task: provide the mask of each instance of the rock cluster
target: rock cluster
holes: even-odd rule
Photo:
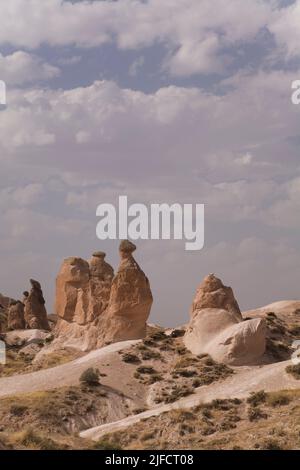
[[[32,279],[30,281],[31,285],[31,289],[29,293],[25,292],[24,295],[24,305],[25,303],[24,315],[26,327],[30,329],[40,329],[49,330],[50,328],[47,317],[47,312],[45,306],[45,302],[42,291],[41,286],[39,282]]]
[[[34,329],[49,330],[50,328],[42,290],[39,282],[32,279],[30,282],[32,287],[30,292],[25,291],[23,294],[23,301],[11,299],[0,294],[0,331],[4,332],[6,331],[30,329]]]
[[[57,338],[57,342],[84,350],[89,350],[109,343],[131,339],[143,338],[146,333],[146,321],[150,313],[151,306],[153,301],[149,281],[134,259],[132,254],[136,247],[128,241],[123,241],[120,246],[121,263],[115,277],[113,269],[105,260],[105,253],[96,251],[89,262],[79,258],[69,258],[64,260],[56,281],[56,313],[58,317],[58,321],[55,332]]]
[[[8,330],[21,330],[25,329],[24,307],[24,304],[20,301],[11,301],[11,302],[8,308],[7,327]]]
[[[191,320],[187,328],[184,338],[184,342],[187,348],[194,354],[209,354],[214,359],[220,362],[233,365],[243,365],[256,363],[259,359],[264,354],[266,345],[266,325],[265,320],[260,318],[244,321],[241,314],[238,304],[234,296],[231,288],[224,286],[221,280],[211,274],[204,279],[198,289],[191,310]]]

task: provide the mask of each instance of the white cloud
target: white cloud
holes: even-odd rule
[[[214,72],[219,73],[223,71],[223,62],[218,54],[220,47],[220,41],[216,35],[209,35],[201,41],[189,40],[185,40],[176,53],[174,53],[166,64],[172,75],[179,76],[188,76],[200,73],[210,73]]]
[[[284,53],[287,53],[288,58],[299,57],[300,55],[299,42],[300,44],[300,0],[296,0],[293,4],[286,8],[278,11],[274,14],[274,18],[269,27],[270,30],[274,35],[280,46],[284,47]]]
[[[5,81],[9,87],[33,82],[34,81],[44,80],[56,77],[60,74],[60,70],[58,68],[46,63],[37,56],[21,51],[17,51],[13,53],[5,56],[0,53],[0,73],[1,79]]]
[[[206,203],[208,245],[192,258],[184,252],[184,245],[159,246],[149,241],[145,254],[141,250],[142,265],[152,281],[158,303],[157,311],[177,312],[177,322],[184,322],[196,285],[207,272],[215,271],[236,288],[239,297],[252,306],[295,294],[299,269],[299,249],[293,247],[293,229],[299,230],[299,174],[298,149],[290,147],[288,136],[299,135],[299,108],[290,104],[290,72],[277,71],[269,73],[240,74],[221,84],[225,91],[223,95],[208,93],[201,89],[170,86],[149,94],[121,88],[113,82],[99,81],[89,86],[66,91],[36,89],[11,92],[9,109],[0,113],[0,149],[3,190],[0,195],[2,223],[0,227],[1,257],[9,261],[7,253],[20,253],[21,266],[29,250],[41,253],[47,250],[48,256],[87,255],[99,245],[95,235],[95,209],[100,202],[111,202],[120,194],[127,194],[132,202],[175,201]],[[182,293],[180,301],[172,295],[175,284]],[[56,265],[51,267],[48,278],[53,280],[58,269]],[[6,186],[4,170],[8,168],[10,182]],[[43,205],[38,206],[40,198],[47,201],[46,214]],[[39,272],[38,260],[29,267]],[[172,284],[168,277],[169,271],[173,273]],[[188,273],[183,281],[182,272]]]
[[[137,76],[140,71],[142,68],[145,62],[145,58],[142,56],[140,56],[130,65],[128,74],[133,77]]]
[[[0,191],[0,204],[2,209],[6,209],[7,207],[12,205],[21,206],[30,206],[38,202],[43,193],[43,188],[42,184],[38,183],[32,183],[27,185],[18,187],[17,188],[11,187],[7,187],[1,190]]]
[[[272,21],[274,5],[272,1],[250,0],[168,0],[149,0],[145,2],[141,0],[120,0],[116,2],[100,1],[74,3],[58,0],[11,0],[1,5],[1,14],[5,21],[1,24],[0,43],[9,43],[17,47],[26,47],[34,49],[45,43],[56,46],[71,45],[82,47],[100,46],[109,42],[115,42],[120,49],[137,49],[156,44],[165,44],[170,51],[165,62],[172,74],[184,76],[197,73],[219,72],[227,55],[223,56],[223,49],[245,42],[254,40],[258,33]],[[279,17],[285,14],[280,12]]]

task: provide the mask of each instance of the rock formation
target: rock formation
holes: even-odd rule
[[[25,319],[26,327],[30,329],[41,329],[48,330],[50,329],[47,317],[47,314],[45,306],[45,302],[42,291],[41,286],[39,282],[32,279],[30,281],[32,287],[28,296],[26,296],[24,292],[25,308],[25,313],[24,315]]]
[[[152,296],[148,279],[131,255],[137,247],[128,241],[123,241],[120,246],[121,263],[115,278],[113,269],[105,260],[105,252],[96,252],[88,262],[80,258],[69,258],[64,261],[57,277],[56,286],[56,310],[58,321],[55,330],[56,338],[54,345],[62,344],[84,350],[89,350],[109,343],[131,339],[143,338],[146,334],[146,321],[150,313],[152,302]]]
[[[114,270],[109,264],[105,262],[105,258],[106,254],[102,252],[95,252],[89,262],[90,276],[90,284],[91,304],[90,306],[93,319],[97,318],[98,316],[106,310],[109,301],[112,282],[114,275]]]
[[[205,278],[203,282],[198,289],[191,310],[191,320],[187,328],[184,338],[184,342],[187,348],[194,354],[209,354],[214,359],[220,362],[233,365],[242,365],[251,364],[257,362],[265,352],[266,342],[266,324],[264,320],[259,318],[247,321],[243,321],[237,302],[234,297],[232,289],[223,285],[222,281],[211,274]]]
[[[210,274],[205,278],[198,288],[192,306],[191,312],[192,316],[195,311],[207,308],[213,308],[225,310],[232,314],[237,321],[242,321],[242,316],[238,304],[234,296],[233,291],[230,287],[224,286],[221,280],[217,278],[214,274]]]
[[[2,295],[1,293],[0,295],[0,303],[3,308],[7,308],[8,307],[10,303],[13,299],[10,298]]]
[[[149,282],[147,278],[133,257],[132,253],[136,250],[136,245],[126,240],[121,242],[119,250],[121,259],[120,265],[117,273],[113,280],[110,295],[108,307],[105,313],[105,328],[101,328],[101,333],[104,342],[114,342],[126,340],[142,338],[146,336],[146,322],[149,316],[153,300]]]
[[[7,327],[8,308],[11,303],[12,302],[16,302],[15,300],[1,294],[0,295],[0,332],[2,332],[6,331]]]
[[[90,275],[88,262],[82,259],[73,257],[75,258],[69,258],[64,261],[56,280],[56,311],[58,316],[65,321],[71,323],[75,323],[79,325],[85,325],[91,320],[89,311],[90,293]]]
[[[24,308],[24,304],[20,301],[12,301],[9,306],[8,310],[7,327],[8,330],[20,330],[25,329]]]

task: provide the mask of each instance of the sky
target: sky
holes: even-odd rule
[[[0,0],[1,21],[0,36],[0,78],[7,84],[7,107],[0,110],[0,292],[18,299],[28,287],[30,277],[39,280],[44,290],[49,313],[53,311],[56,277],[63,259],[73,255],[88,259],[95,250],[106,251],[108,262],[118,269],[118,241],[99,241],[96,236],[96,207],[102,203],[117,203],[119,195],[127,195],[130,203],[205,203],[205,245],[202,251],[185,252],[184,241],[137,241],[136,258],[149,278],[155,296],[150,321],[170,326],[187,322],[194,292],[204,276],[213,272],[232,288],[243,311],[275,301],[300,298],[300,160],[300,107],[291,103],[291,83],[300,78],[300,0],[98,0],[90,1],[34,0]]]

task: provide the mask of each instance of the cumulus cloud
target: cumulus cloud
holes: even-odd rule
[[[158,181],[163,180],[172,171],[175,178],[182,174],[182,169],[195,179],[205,177],[216,183],[232,179],[243,179],[246,171],[248,179],[261,179],[290,174],[290,169],[282,160],[281,151],[289,149],[288,157],[292,165],[296,158],[297,148],[289,143],[287,137],[298,133],[297,117],[300,109],[290,104],[290,83],[294,74],[279,71],[270,73],[242,74],[223,83],[226,88],[230,84],[230,90],[222,95],[208,93],[200,89],[169,86],[150,94],[122,88],[110,81],[97,81],[90,86],[67,90],[33,90],[11,92],[9,109],[0,115],[1,158],[5,160],[5,151],[18,157],[20,147],[24,158],[56,166],[66,171],[93,172],[98,169],[104,177],[130,181],[138,175],[142,184],[155,174]],[[183,155],[188,155],[188,168]],[[43,153],[39,153],[38,148],[43,148]]]
[[[22,51],[17,51],[13,53],[5,56],[0,53],[0,69],[1,79],[5,81],[10,87],[12,86],[26,84],[36,81],[50,79],[56,77],[60,74],[60,69],[47,63],[35,55]]]
[[[274,13],[274,18],[269,27],[270,30],[274,35],[278,43],[283,49],[283,53],[287,54],[287,58],[299,57],[300,55],[299,45],[300,39],[300,30],[299,26],[300,22],[300,1],[296,0],[293,4],[284,9],[280,9]]]
[[[127,194],[130,202],[186,202],[206,204],[206,245],[203,251],[192,255],[184,252],[184,243],[143,242],[137,256],[150,278],[157,303],[153,320],[161,320],[161,311],[170,312],[165,324],[185,321],[196,285],[207,272],[215,271],[229,284],[233,285],[243,306],[251,307],[283,297],[296,297],[299,274],[299,188],[299,107],[291,105],[291,83],[300,73],[294,62],[292,69],[279,62],[273,71],[269,61],[258,67],[253,60],[228,78],[228,66],[237,55],[242,59],[243,45],[251,45],[262,51],[270,46],[273,60],[296,58],[299,31],[294,20],[298,16],[299,2],[283,7],[280,1],[244,0],[147,0],[69,2],[58,0],[12,0],[2,4],[3,23],[0,32],[0,44],[9,44],[20,50],[0,56],[0,77],[17,86],[24,85],[31,88],[9,90],[9,106],[0,115],[0,152],[1,170],[0,193],[1,222],[0,227],[0,254],[5,270],[0,271],[1,289],[13,296],[28,276],[46,280],[45,289],[48,299],[53,299],[53,282],[62,257],[71,255],[88,256],[99,244],[95,234],[97,205],[102,202],[117,202],[118,195]],[[135,48],[127,74],[143,82],[143,73],[151,69],[147,47],[160,45],[164,55],[162,69],[166,85],[149,92],[130,89],[110,80],[95,81],[91,71],[87,86],[69,87],[70,73],[66,68],[86,59],[84,48],[99,46],[112,42],[122,51]],[[40,81],[55,77],[61,71],[30,51],[39,48],[38,54],[43,55],[43,45],[51,46],[53,63],[61,65],[66,74],[60,79],[66,89],[41,88]],[[219,74],[217,85],[207,87],[173,86],[169,74],[181,78],[175,83],[185,83],[185,78],[213,73]],[[108,243],[103,247],[117,264],[117,243]],[[174,297],[174,282],[180,295]]]
[[[223,49],[253,41],[259,33],[270,25],[279,38],[286,40],[285,27],[280,24],[285,14],[292,19],[293,12],[283,12],[276,10],[274,2],[257,0],[205,0],[176,0],[149,0],[145,2],[141,0],[132,0],[80,2],[73,3],[59,0],[11,0],[1,6],[2,17],[6,19],[0,29],[0,43],[8,43],[18,47],[36,48],[45,43],[55,46],[74,45],[81,47],[92,47],[114,42],[121,49],[137,49],[159,43],[167,46],[169,52],[166,58],[165,65],[172,74],[181,76],[220,71],[224,62]],[[279,19],[272,23],[274,12],[278,14]],[[297,43],[297,32],[292,42]],[[293,19],[294,26],[298,23]]]

